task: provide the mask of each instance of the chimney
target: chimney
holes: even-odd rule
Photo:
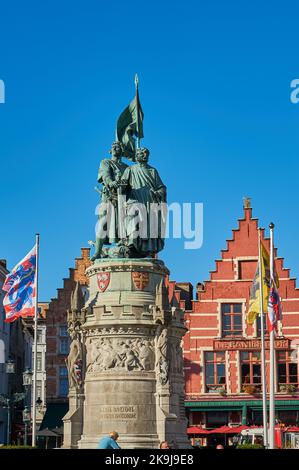
[[[251,208],[251,198],[247,196],[245,197],[243,197],[243,203],[244,209],[247,209]]]
[[[0,265],[2,265],[6,270],[7,266],[7,261],[4,259],[0,259]]]
[[[205,292],[205,287],[204,283],[202,283],[198,282],[196,285],[196,300],[199,300],[200,298],[200,293]]]

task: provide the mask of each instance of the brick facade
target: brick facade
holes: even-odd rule
[[[196,285],[194,300],[193,295],[193,286],[188,282],[177,283],[168,279],[169,296],[172,303],[176,303],[185,310],[185,319],[188,330],[184,340],[186,407],[190,425],[201,425],[208,428],[217,427],[222,424],[261,424],[262,399],[257,369],[260,365],[260,360],[255,358],[260,350],[258,322],[252,326],[247,326],[246,317],[251,287],[258,260],[258,220],[252,217],[252,209],[247,206],[244,210],[244,217],[238,221],[238,228],[233,230],[232,239],[228,240],[226,249],[222,250],[220,259],[216,259],[216,267],[211,273],[208,281]],[[276,354],[289,354],[292,365],[292,377],[287,373],[291,387],[279,383],[284,365],[277,367],[276,374],[276,404],[277,418],[288,424],[299,424],[298,361],[299,329],[299,291],[296,287],[296,280],[290,277],[290,270],[284,267],[283,258],[278,257],[275,249],[276,267],[280,281],[279,293],[282,299],[283,317],[279,325]],[[60,352],[61,331],[67,324],[66,313],[70,306],[71,293],[75,286],[75,282],[79,280],[83,288],[88,285],[84,270],[92,264],[89,258],[89,248],[83,248],[81,257],[76,259],[75,268],[70,270],[70,276],[64,280],[63,287],[59,289],[57,298],[51,300],[46,316],[47,336],[46,368],[47,372],[47,403],[67,403],[67,393],[61,393],[61,372],[65,366],[67,351]],[[211,366],[208,361],[216,356],[215,363],[221,355],[220,378],[218,368],[214,384],[206,383],[212,379],[208,371],[218,366]],[[235,326],[240,329],[233,336],[227,335],[227,316],[236,315],[239,319]],[[262,241],[268,252],[270,248],[270,241],[262,229]],[[267,381],[269,384],[269,349],[266,353],[266,365]],[[244,376],[246,368],[251,371]],[[247,366],[245,358],[250,358]]]
[[[81,248],[81,257],[75,259],[75,268],[70,268],[69,277],[63,280],[63,287],[57,290],[58,293],[57,298],[51,300],[46,315],[47,340],[46,349],[46,369],[47,373],[46,394],[47,404],[54,402],[56,403],[67,402],[66,389],[62,389],[61,384],[64,386],[67,382],[67,377],[61,377],[64,371],[66,358],[68,353],[66,348],[67,344],[61,344],[68,341],[68,338],[62,330],[67,326],[67,311],[70,307],[71,295],[77,281],[79,281],[83,288],[89,283],[85,275],[85,270],[90,266],[91,262],[89,258],[90,252],[90,248]],[[65,384],[62,384],[63,380]]]
[[[249,424],[261,424],[261,397],[260,386],[256,385],[254,390],[247,386],[245,381],[258,381],[257,365],[243,365],[246,358],[252,358],[259,349],[259,334],[257,325],[247,326],[246,315],[249,303],[250,290],[258,259],[258,220],[252,217],[252,209],[247,206],[244,210],[244,218],[239,220],[239,227],[234,230],[232,239],[227,241],[227,247],[221,253],[221,258],[216,261],[216,269],[211,271],[209,281],[196,285],[196,300],[192,300],[192,286],[188,283],[177,283],[169,281],[169,295],[186,308],[185,318],[188,331],[184,339],[185,376],[186,386],[186,406],[190,425],[201,425],[212,428],[222,424],[236,423]],[[283,318],[279,327],[277,347],[283,355],[287,350],[291,356],[292,387],[276,384],[277,418],[288,424],[299,424],[298,359],[297,349],[299,342],[299,291],[296,287],[296,280],[290,277],[290,270],[284,267],[283,258],[277,257],[275,249],[276,267],[280,281],[279,293],[282,299]],[[239,333],[232,337],[225,337],[226,325],[225,310],[236,309],[240,318]],[[208,359],[216,357],[208,354],[216,351],[220,347],[223,351],[221,359],[223,363],[220,367],[208,365]],[[211,376],[216,369],[226,376],[213,387],[209,387],[206,381],[212,381]],[[267,388],[269,392],[269,350],[266,350]],[[270,251],[270,241],[262,230],[262,240],[265,247]],[[246,368],[252,367],[251,372],[244,376]],[[284,369],[283,364],[280,368],[280,380]]]

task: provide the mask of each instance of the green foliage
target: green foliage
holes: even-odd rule
[[[11,450],[18,449],[35,449],[38,447],[34,447],[27,445],[28,446],[16,445],[0,445],[0,450],[3,449],[13,449]]]
[[[296,392],[297,388],[294,384],[283,384],[279,386],[279,391],[281,392],[288,393],[292,393]]]
[[[236,447],[236,449],[264,449],[264,446],[260,444],[238,444]]]

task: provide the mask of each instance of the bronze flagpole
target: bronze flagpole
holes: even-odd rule
[[[136,99],[136,105],[137,117],[136,121],[137,139],[137,149],[141,148],[140,147],[139,127],[139,92],[138,88],[139,82],[137,72],[135,75],[135,81]]]

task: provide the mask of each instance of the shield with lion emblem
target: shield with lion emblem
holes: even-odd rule
[[[135,287],[139,290],[144,290],[147,286],[149,282],[149,273],[145,272],[132,272],[132,277]]]

